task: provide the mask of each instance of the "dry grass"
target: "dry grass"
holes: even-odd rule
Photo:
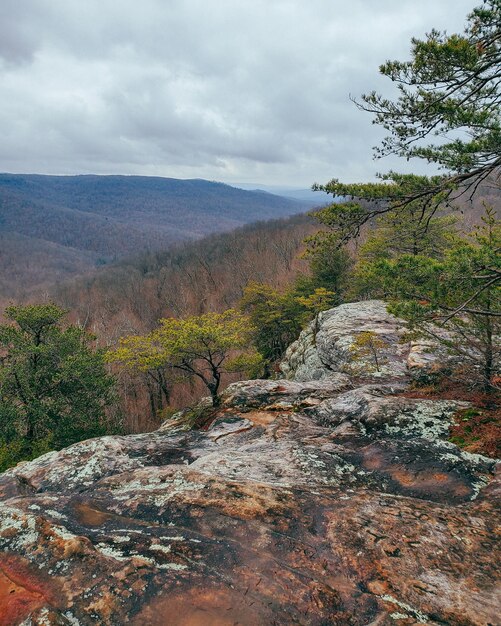
[[[463,384],[445,379],[433,386],[417,387],[402,394],[406,397],[412,398],[460,400],[467,401],[473,404],[471,408],[459,412],[456,418],[455,425],[451,427],[449,440],[468,452],[482,454],[494,458],[501,458],[501,417],[500,394],[488,394],[471,388]]]

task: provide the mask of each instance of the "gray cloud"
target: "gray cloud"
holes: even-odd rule
[[[373,163],[370,150],[383,134],[348,98],[373,89],[390,94],[393,85],[378,75],[377,68],[386,58],[407,58],[412,35],[421,36],[434,27],[462,31],[465,15],[478,3],[473,0],[421,0],[382,0],[376,3],[365,0],[208,0],[85,0],[1,0],[0,15],[0,171],[55,173],[129,173],[301,185],[323,182],[334,176],[349,180],[371,179],[376,170],[395,166],[395,162]]]

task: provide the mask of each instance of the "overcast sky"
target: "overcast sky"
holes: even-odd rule
[[[432,28],[462,31],[466,15],[481,0],[187,0],[0,0],[0,171],[49,174],[108,173],[152,175],[310,187],[313,182],[325,182],[334,176],[346,181],[371,180],[375,172],[393,167],[406,168],[389,160],[373,162],[371,148],[382,136],[381,130],[371,125],[371,116],[358,110],[348,98],[374,89],[391,95],[392,82],[378,75],[378,66],[387,59],[408,59],[411,36],[421,37]]]

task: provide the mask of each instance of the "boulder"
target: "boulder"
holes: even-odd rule
[[[341,373],[334,373],[322,380],[316,380],[299,382],[284,379],[276,380],[256,380],[242,381],[229,385],[222,395],[223,406],[236,406],[241,410],[259,408],[268,410],[297,409],[315,405],[341,391],[352,387],[349,377]]]
[[[343,373],[355,381],[375,382],[385,380],[403,380],[409,377],[416,380],[431,379],[444,370],[458,364],[445,348],[431,340],[407,341],[405,322],[388,313],[384,302],[378,299],[344,304],[321,313],[317,321],[310,323],[297,340],[288,349],[280,366],[281,371],[287,379],[298,381],[318,380],[328,378],[334,373]],[[370,349],[364,350],[357,346],[357,339],[363,333],[371,333],[377,342],[374,354]],[[451,338],[443,331],[439,332],[446,338]]]
[[[387,312],[385,302],[378,300],[344,304],[319,314],[318,321],[311,323],[301,334],[298,340],[290,346],[280,367],[286,378],[298,381],[303,381],[326,378],[334,372],[340,372],[353,376],[362,376],[365,380],[397,379],[407,376],[406,361],[409,351],[409,345],[401,342],[405,331],[404,323]],[[371,332],[381,342],[376,355],[379,361],[377,367],[373,356],[361,354],[353,351],[354,342],[361,332]]]
[[[443,439],[460,403],[406,399],[398,387],[371,385],[349,391],[333,384],[254,381],[233,385],[207,432],[170,432],[164,429],[150,434],[100,438],[80,443],[9,470],[0,477],[0,606],[5,607],[0,624],[219,625],[320,624],[495,624],[500,601],[495,595],[497,568],[495,553],[495,461],[465,453]]]

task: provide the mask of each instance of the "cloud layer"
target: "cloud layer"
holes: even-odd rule
[[[376,170],[396,163],[373,163],[370,149],[382,136],[381,130],[371,125],[370,116],[357,110],[348,97],[375,89],[390,95],[393,85],[378,75],[377,67],[388,58],[407,59],[412,35],[420,37],[433,27],[455,31],[463,29],[465,15],[480,2],[471,0],[382,0],[378,2],[327,0],[105,0],[1,0],[0,15],[0,171],[62,174],[89,173],[117,173],[206,178],[234,182],[254,181],[301,186],[338,177],[349,181],[371,179]]]

